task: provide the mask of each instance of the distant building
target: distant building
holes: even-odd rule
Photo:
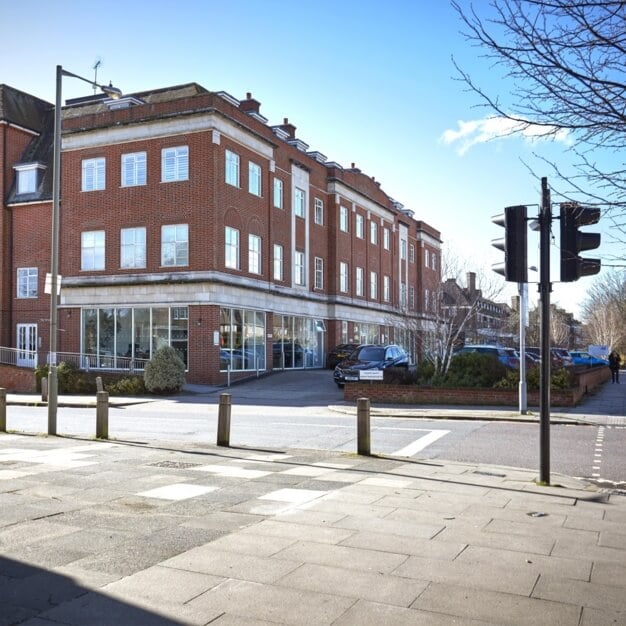
[[[188,382],[222,384],[229,374],[235,378],[275,369],[323,367],[326,351],[339,342],[397,342],[414,353],[418,334],[428,329],[432,316],[428,297],[440,289],[441,234],[383,191],[380,183],[353,164],[347,169],[329,160],[296,135],[296,127],[285,118],[282,124],[270,125],[250,93],[242,100],[192,83],[126,95],[118,100],[98,95],[68,101],[63,109],[59,272],[62,276],[59,304],[58,353],[80,355],[80,365],[121,371],[150,357],[162,343],[175,347],[186,365]],[[53,105],[5,85],[0,85],[0,195],[2,199],[0,274],[0,346],[17,348],[25,365],[46,361],[49,342],[49,297],[43,285],[50,266]],[[402,331],[405,316],[415,319],[414,331]]]
[[[509,322],[512,310],[509,306],[503,303],[498,303],[483,297],[482,292],[476,285],[476,273],[468,272],[466,276],[466,287],[461,287],[454,278],[448,279],[442,283],[442,294],[443,308],[450,323],[461,328],[461,332],[459,336],[458,348],[465,344],[487,344],[514,345],[515,341]]]

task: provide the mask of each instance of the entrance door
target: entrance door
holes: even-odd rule
[[[36,367],[37,363],[37,324],[17,324],[17,352],[16,363],[18,366],[31,367]]]

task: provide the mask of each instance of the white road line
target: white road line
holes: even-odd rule
[[[393,456],[404,456],[408,457],[412,456],[425,448],[450,432],[449,430],[432,430],[427,434],[412,442],[412,443],[397,451],[392,453]]]

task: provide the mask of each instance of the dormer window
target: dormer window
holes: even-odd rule
[[[17,195],[36,193],[45,170],[46,166],[40,163],[29,163],[27,164],[21,164],[14,166],[17,176]]]

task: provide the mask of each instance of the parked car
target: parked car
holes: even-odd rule
[[[351,355],[352,353],[360,344],[356,343],[345,343],[335,346],[328,354],[326,360],[326,368],[332,369],[342,361]]]
[[[594,356],[585,351],[571,351],[570,354],[574,365],[586,365],[590,366],[595,365],[608,365],[608,360],[602,359]]]
[[[407,353],[400,347],[392,344],[386,345],[362,344],[347,358],[336,366],[333,375],[334,382],[341,388],[346,382],[358,381],[360,378],[360,371],[364,370],[373,369],[383,370],[392,367],[399,367],[408,368],[409,362]]]
[[[519,358],[515,355],[508,354],[505,348],[493,345],[481,344],[467,344],[455,352],[454,355],[466,353],[477,353],[490,355],[499,360],[506,368],[515,369],[519,368]]]
[[[565,364],[561,356],[552,349],[550,353],[551,357],[551,367],[554,368],[562,367]],[[541,362],[541,349],[538,347],[530,347],[526,349],[528,353],[536,357],[539,363]]]
[[[561,366],[567,366],[572,364],[573,362],[572,358],[568,350],[564,348],[554,347],[551,350],[551,354],[555,357],[561,360]]]

